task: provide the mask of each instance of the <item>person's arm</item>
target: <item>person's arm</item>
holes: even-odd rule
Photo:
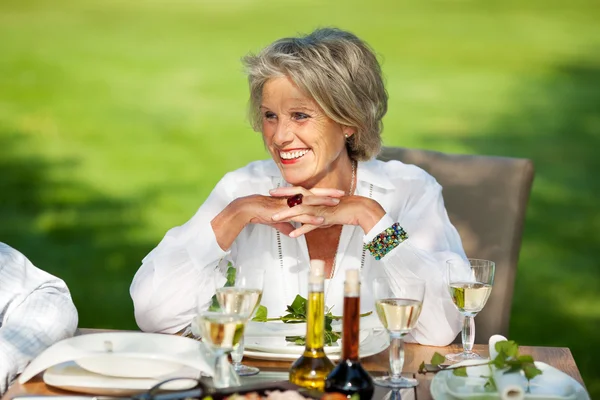
[[[13,292],[10,303],[4,306],[5,311],[0,329],[0,394],[4,392],[16,377],[30,361],[51,345],[74,334],[78,322],[77,311],[72,301],[68,290],[64,282],[36,268],[23,257],[23,264],[11,266],[3,265],[2,279],[7,279],[2,286],[10,288]],[[40,286],[30,289],[32,282],[36,282]]]
[[[458,232],[450,222],[445,209],[441,192],[441,186],[431,178],[422,188],[414,185],[407,205],[403,207],[399,215],[385,214],[379,221],[364,237],[364,243],[368,243],[377,235],[398,221],[409,237],[375,263],[382,267],[391,279],[417,277],[426,281],[426,290],[423,308],[417,326],[410,335],[420,344],[442,346],[451,343],[461,329],[462,317],[451,301],[446,283],[445,272],[445,264],[447,259],[466,258]]]
[[[195,314],[197,302],[208,303],[214,292],[214,280],[222,278],[216,268],[221,260],[235,255],[236,249],[235,241],[225,250],[220,247],[212,226],[210,222],[234,200],[232,190],[236,186],[231,174],[227,174],[216,186],[207,199],[192,218],[183,225],[170,229],[157,247],[145,257],[131,284],[130,292],[134,305],[136,321],[141,330],[152,332],[176,333],[189,324]]]

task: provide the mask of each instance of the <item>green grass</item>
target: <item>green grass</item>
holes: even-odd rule
[[[597,252],[600,248],[599,171],[600,117],[600,5],[594,1],[487,1],[375,2],[197,1],[63,1],[59,2],[4,0],[0,4],[0,239],[25,252],[35,264],[66,279],[80,313],[81,327],[135,328],[128,286],[141,261],[168,229],[189,219],[223,173],[266,155],[260,139],[245,122],[247,89],[239,58],[277,38],[332,24],[352,31],[367,40],[380,54],[390,96],[390,109],[385,121],[384,143],[444,151],[526,157],[535,160],[536,178],[529,206],[515,292],[510,336],[522,344],[570,347],[593,398],[600,397],[600,377],[592,361],[600,356],[600,269]]]

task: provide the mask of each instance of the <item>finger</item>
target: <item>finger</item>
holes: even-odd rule
[[[289,221],[293,218],[302,215],[309,215],[310,207],[305,206],[301,204],[295,206],[291,208],[284,209],[281,211],[271,216],[272,220],[277,222],[282,221]]]
[[[289,221],[296,222],[304,224],[321,225],[324,223],[324,218],[320,216],[309,215],[307,214],[302,214],[304,215],[300,215],[290,218],[289,217]]]
[[[324,196],[335,197],[337,198],[342,197],[346,195],[346,192],[342,190],[330,188],[314,188],[309,191],[314,195],[319,196]]]
[[[273,189],[269,191],[270,195],[276,197],[281,197],[292,196],[300,193],[304,196],[308,196],[312,195],[334,197],[338,198],[344,196],[345,192],[341,190],[330,188],[314,188],[310,190],[305,189],[301,187],[296,186],[294,187],[284,187]]]
[[[270,225],[272,226],[283,234],[287,236],[289,236],[290,233],[295,230],[295,228],[291,223],[287,222],[284,222],[280,223],[275,223]]]
[[[308,224],[304,224],[299,228],[293,231],[289,234],[290,237],[295,238],[305,234],[319,228],[319,226]]]
[[[307,196],[302,198],[302,204],[306,205],[315,206],[335,206],[340,203],[340,199],[335,197],[317,196]]]
[[[298,194],[302,194],[304,196],[309,196],[313,194],[310,191],[301,187],[282,187],[280,188],[273,189],[269,191],[269,194],[274,197],[290,197]]]
[[[276,222],[296,222],[304,224],[311,224],[320,225],[324,222],[324,218],[322,216],[316,215],[313,213],[307,213],[305,208],[300,209],[298,205],[292,209],[286,210],[272,216],[272,220]]]

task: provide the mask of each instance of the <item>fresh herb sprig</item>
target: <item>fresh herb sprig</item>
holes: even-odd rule
[[[270,321],[282,321],[285,323],[301,323],[306,322],[307,306],[307,300],[298,294],[290,306],[289,304],[286,309],[287,314],[283,316],[275,318],[268,318],[268,312],[267,308],[261,305],[257,310],[253,321],[265,322]],[[332,330],[332,322],[335,320],[340,320],[344,317],[333,315],[329,310],[325,315],[325,345],[332,345],[340,339],[340,334]],[[298,345],[305,345],[306,341],[306,336],[286,336],[286,341],[294,343]],[[371,311],[367,313],[361,314],[361,317],[366,316],[371,314]]]
[[[496,391],[497,387],[492,372],[492,366],[499,370],[504,370],[503,374],[512,373],[518,373],[522,372],[530,385],[531,380],[542,373],[540,369],[536,367],[532,356],[528,355],[520,355],[518,345],[515,341],[509,340],[496,342],[495,347],[498,355],[492,360],[470,366],[488,365],[490,368],[490,373],[484,387],[490,391]],[[439,353],[435,352],[429,364],[422,362],[418,369],[418,373],[423,374],[430,372],[437,372],[441,370],[452,370],[455,376],[467,377],[467,366],[455,367],[451,366],[443,368],[439,366],[444,362],[445,357]]]

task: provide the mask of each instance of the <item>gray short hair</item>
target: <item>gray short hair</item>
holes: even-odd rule
[[[287,76],[302,90],[313,98],[323,110],[327,116],[338,123],[356,128],[357,132],[348,139],[347,146],[350,157],[356,160],[367,160],[377,155],[381,147],[382,118],[386,114],[388,97],[384,85],[380,66],[374,53],[367,44],[351,33],[333,28],[321,28],[305,36],[285,38],[276,41],[255,55],[251,54],[242,59],[246,68],[250,89],[249,117],[255,131],[262,131],[261,103],[263,87],[268,80],[275,77]]]

